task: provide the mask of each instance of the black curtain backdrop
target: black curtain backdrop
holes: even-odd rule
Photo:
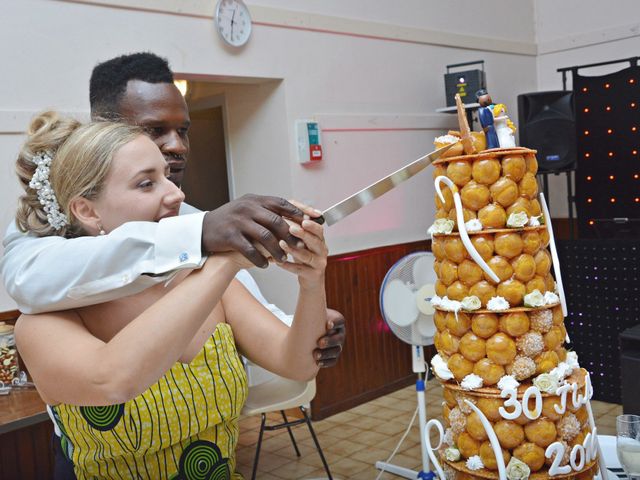
[[[571,342],[564,347],[577,352],[581,366],[590,372],[594,389],[594,398],[603,401],[621,403],[621,379],[619,334],[627,328],[640,324],[640,239],[632,240],[617,239],[599,240],[556,241],[569,316],[564,320]],[[640,371],[637,376],[635,381],[640,382]]]
[[[574,72],[573,78],[575,105],[577,141],[576,203],[580,238],[640,238],[640,66],[633,66],[605,76],[587,77]],[[613,218],[630,218],[628,223],[614,222]]]

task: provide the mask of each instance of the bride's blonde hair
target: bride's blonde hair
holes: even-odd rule
[[[51,110],[38,115],[32,120],[28,132],[28,136],[18,156],[16,163],[16,170],[20,183],[26,192],[19,198],[16,220],[19,229],[37,236],[49,236],[56,235],[68,237],[83,235],[83,230],[69,208],[72,199],[78,197],[94,199],[101,193],[115,153],[119,148],[143,134],[142,128],[122,123],[98,121],[83,125],[76,120],[63,117]],[[56,229],[50,224],[47,215],[35,189],[29,186],[37,166],[34,159],[44,153],[52,158],[49,173],[49,180],[62,214],[66,215],[68,222],[66,226]]]

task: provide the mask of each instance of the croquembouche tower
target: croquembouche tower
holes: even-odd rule
[[[588,373],[579,366],[576,353],[570,351],[564,321],[566,310],[548,210],[543,196],[538,193],[536,151],[521,147],[486,149],[485,135],[469,131],[463,105],[457,97],[460,131],[436,139],[436,146],[455,143],[434,165],[437,210],[435,223],[430,229],[437,276],[434,320],[437,330],[434,340],[437,354],[432,361],[432,369],[444,388],[443,414],[445,426],[434,420],[427,424],[429,431],[435,424],[441,432],[442,445],[428,448],[438,476],[443,480],[497,479],[516,480],[552,478],[590,480],[596,475],[601,456],[589,400],[593,392]],[[504,121],[504,106],[489,105],[498,122],[513,130],[513,125]],[[501,132],[497,137],[508,141],[509,132]]]

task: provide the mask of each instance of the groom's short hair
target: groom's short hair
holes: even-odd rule
[[[126,90],[129,80],[138,80],[150,83],[173,83],[173,74],[166,59],[149,52],[140,52],[119,56],[98,64],[92,71],[89,90],[91,114],[92,118],[115,119],[119,118],[120,106],[120,101]]]

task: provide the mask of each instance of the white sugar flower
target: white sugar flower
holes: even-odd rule
[[[506,468],[506,475],[508,480],[525,480],[529,478],[531,472],[529,466],[525,463],[513,456],[512,456]]]
[[[461,301],[462,308],[465,310],[477,310],[481,308],[481,302],[480,300],[477,296],[474,295],[466,297]]]
[[[428,228],[428,233],[432,236],[435,234],[450,234],[453,230],[455,224],[453,220],[448,219],[444,219],[436,219],[432,226]]]
[[[460,452],[457,448],[453,447],[448,447],[450,448],[445,449],[444,453],[445,459],[451,462],[455,462],[459,461],[461,457],[461,453]]]
[[[514,228],[521,228],[528,224],[529,219],[526,212],[515,212],[510,214],[507,220],[507,227]]]
[[[557,376],[549,373],[544,373],[539,375],[533,380],[533,384],[542,392],[549,393],[555,393],[559,385],[559,380]]]

